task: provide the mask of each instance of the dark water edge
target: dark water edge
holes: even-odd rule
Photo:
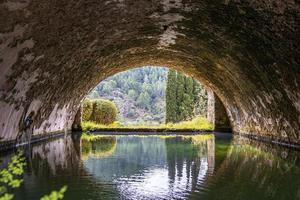
[[[65,195],[65,199],[250,199],[300,199],[300,153],[291,149],[254,141],[249,139],[220,133],[211,137],[195,135],[187,136],[105,136],[97,142],[87,142],[80,140],[80,134],[70,135],[32,146],[30,151],[26,150],[27,160],[26,172],[24,176],[24,184],[18,189],[14,191],[16,199],[39,199],[42,195],[68,184],[68,190]],[[1,168],[5,167],[13,153],[1,155]]]

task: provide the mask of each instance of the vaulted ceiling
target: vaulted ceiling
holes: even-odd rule
[[[165,66],[183,71],[197,79],[210,88],[219,96],[226,108],[235,132],[248,133],[272,137],[291,142],[300,142],[300,11],[300,2],[293,0],[176,0],[55,0],[51,1],[41,0],[3,0],[0,4],[0,136],[6,140],[15,138],[19,130],[19,124],[28,113],[34,110],[37,114],[34,123],[36,134],[70,129],[79,104],[86,94],[103,79],[118,72],[131,68],[148,65]]]

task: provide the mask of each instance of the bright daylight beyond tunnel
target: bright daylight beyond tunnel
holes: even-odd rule
[[[194,79],[180,72],[163,67],[152,67],[148,66],[129,70],[117,74],[102,81],[87,95],[82,104],[82,126],[84,131],[104,129],[106,128],[133,129],[143,128],[148,129],[162,129],[167,130],[178,129],[213,130],[213,122],[211,118],[212,113],[208,113],[208,95],[206,90],[202,84]],[[214,113],[214,110],[209,111]]]

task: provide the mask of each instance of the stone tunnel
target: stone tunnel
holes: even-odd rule
[[[51,1],[41,0],[0,0],[0,136],[3,141],[16,138],[23,120],[31,111],[35,111],[34,124],[34,134],[44,134],[70,130],[80,103],[86,94],[102,80],[118,72],[131,68],[148,65],[157,66],[166,66],[183,72],[197,79],[214,92],[224,105],[234,132],[238,134],[261,136],[291,143],[300,143],[300,2],[295,0],[131,0],[55,0]]]

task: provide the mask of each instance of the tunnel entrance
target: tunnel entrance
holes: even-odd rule
[[[107,78],[99,83],[87,96],[83,101],[73,123],[73,130],[88,129],[103,129],[107,128],[112,129],[128,129],[144,130],[148,129],[152,131],[159,129],[174,130],[172,129],[199,130],[212,130],[226,132],[231,132],[230,123],[225,109],[219,98],[214,94],[212,90],[191,77],[184,74],[178,71],[164,67],[149,66],[131,69],[121,72]]]
[[[225,107],[234,132],[238,134],[266,138],[273,141],[289,143],[299,143],[300,138],[299,99],[299,62],[299,3],[295,1],[277,1],[273,2],[256,0],[236,1],[180,1],[149,1],[143,0],[138,2],[133,0],[119,1],[102,1],[96,3],[92,1],[62,1],[55,3],[45,2],[41,8],[39,2],[31,0],[19,3],[9,0],[0,4],[0,107],[1,111],[0,122],[0,141],[10,141],[16,138],[21,129],[20,125],[32,111],[35,115],[32,126],[34,135],[45,135],[51,133],[70,131],[80,102],[91,88],[109,76],[132,67],[149,65],[166,66],[192,75],[214,91]]]

